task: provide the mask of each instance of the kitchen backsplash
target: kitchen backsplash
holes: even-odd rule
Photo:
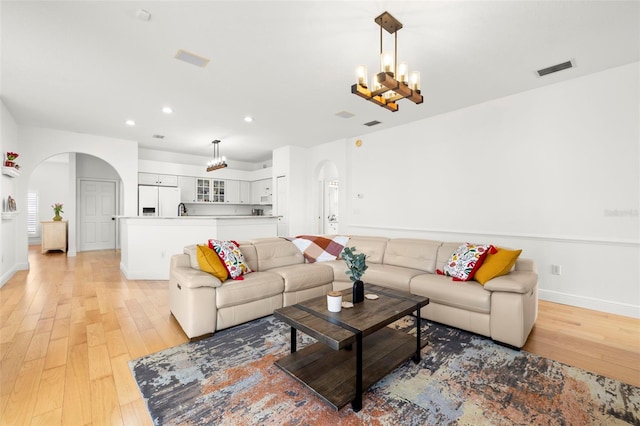
[[[187,211],[187,215],[192,216],[196,215],[199,216],[233,215],[251,215],[254,208],[262,208],[264,211],[264,215],[272,215],[272,210],[271,206],[237,205],[213,204],[198,204],[186,203]]]

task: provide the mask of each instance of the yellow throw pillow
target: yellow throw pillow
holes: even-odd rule
[[[206,245],[197,245],[197,259],[201,270],[209,273],[217,277],[221,281],[225,281],[228,277],[228,273],[216,252]]]
[[[497,248],[497,253],[493,254],[489,253],[481,266],[475,274],[473,279],[483,285],[492,278],[508,274],[519,256],[522,250],[509,250]]]

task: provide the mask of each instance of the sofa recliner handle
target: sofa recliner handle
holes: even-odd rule
[[[180,290],[182,289],[181,285],[178,283],[176,283],[177,288]]]

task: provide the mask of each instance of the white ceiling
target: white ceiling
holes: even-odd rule
[[[222,154],[235,161],[261,162],[271,158],[272,149],[287,145],[310,146],[363,134],[640,60],[640,1],[237,1],[66,1],[1,1],[1,98],[18,123],[138,141],[141,148],[211,156],[211,140],[220,138]],[[398,34],[399,57],[421,73],[424,102],[421,106],[402,99],[395,114],[349,93],[357,64],[367,64],[370,74],[378,67],[379,29],[373,19],[386,9],[405,26]],[[199,68],[173,58],[180,48],[211,59],[207,67]],[[578,66],[540,79],[535,70],[573,59]],[[138,9],[148,10],[152,16],[147,23],[136,18]],[[346,110],[356,115],[348,120],[335,114]],[[362,124],[373,119],[383,123],[370,129]],[[168,116],[160,111],[166,104],[176,111]],[[255,117],[253,124],[242,121],[247,114]],[[124,125],[126,119],[135,119],[135,128]],[[386,36],[384,45],[392,49],[392,37]],[[166,136],[163,140],[153,139],[154,133]]]

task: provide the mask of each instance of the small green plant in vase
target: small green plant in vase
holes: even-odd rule
[[[354,282],[353,289],[353,304],[364,301],[364,286],[361,278],[368,267],[366,264],[366,255],[363,253],[355,253],[356,248],[345,247],[341,254],[342,259],[344,260],[349,270],[345,273],[350,275],[350,279]]]
[[[62,220],[62,218],[59,214],[63,212],[62,207],[63,209],[63,204],[61,203],[56,203],[52,205],[55,215],[53,218],[54,221],[58,221]]]

